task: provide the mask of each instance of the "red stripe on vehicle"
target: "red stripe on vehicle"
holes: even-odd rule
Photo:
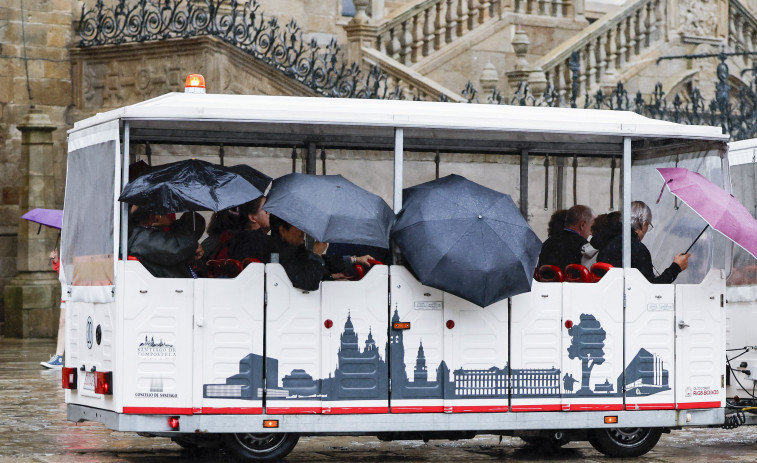
[[[626,404],[626,410],[658,410],[675,409],[675,404],[671,403],[647,403],[643,404]]]
[[[176,415],[193,415],[193,408],[173,408],[151,407],[123,407],[123,414],[143,414]]]
[[[544,404],[542,405],[513,405],[511,410],[514,412],[544,411],[561,411],[564,405],[558,404]]]
[[[226,407],[222,408],[208,407],[203,407],[201,411],[202,414],[262,414],[263,410],[262,407]]]
[[[321,414],[321,407],[266,407],[266,414]]]
[[[323,409],[323,414],[384,414],[389,413],[389,407],[325,407]]]
[[[437,406],[391,406],[391,413],[441,413],[444,411],[444,407],[441,405]]]
[[[677,409],[688,409],[711,408],[720,408],[722,405],[720,401],[714,402],[705,402],[683,403],[678,403],[676,406]]]
[[[472,413],[495,412],[506,412],[509,410],[508,406],[452,406],[452,413]]]
[[[616,411],[623,410],[623,404],[570,404],[568,408],[569,411]]]

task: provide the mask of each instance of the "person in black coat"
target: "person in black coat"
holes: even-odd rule
[[[342,256],[331,258],[325,258],[321,255],[327,246],[323,243],[317,243],[314,247],[318,253],[307,250],[304,244],[304,231],[275,216],[270,215],[271,239],[270,245],[271,256],[278,255],[278,261],[283,267],[294,287],[306,291],[318,290],[321,281],[336,280],[343,280],[348,278],[348,274],[354,264],[360,264],[367,268],[371,266],[368,261],[373,259],[371,255],[358,256]],[[275,264],[273,256],[270,261]]]
[[[271,236],[267,235],[271,228],[270,221],[270,214],[262,208],[266,200],[264,195],[240,207],[241,214],[246,222],[244,229],[236,232],[231,240],[229,244],[229,258],[236,259],[242,261],[247,258],[252,258],[264,263],[270,262],[271,246]]]
[[[565,217],[565,224],[563,230],[556,230],[544,243],[538,261],[538,266],[547,265],[554,265],[563,269],[570,264],[582,264],[583,248],[589,236],[594,217],[592,211],[588,206],[576,205],[569,209]]]
[[[631,267],[638,269],[649,282],[659,284],[668,284],[673,282],[677,277],[679,273],[687,268],[690,255],[680,253],[675,256],[672,264],[657,277],[655,273],[650,252],[641,240],[652,227],[652,213],[648,206],[642,201],[633,201],[631,205]],[[623,267],[622,259],[623,245],[621,229],[599,252],[597,261],[608,263],[616,267]]]
[[[191,278],[196,276],[190,267],[194,260],[196,253],[202,249],[198,245],[197,238],[190,232],[174,232],[163,229],[171,224],[165,219],[166,215],[156,214],[139,207],[131,214],[130,221],[133,226],[130,231],[128,242],[128,254],[137,257],[144,267],[153,275],[160,278]]]

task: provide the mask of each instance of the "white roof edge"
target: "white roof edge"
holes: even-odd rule
[[[303,123],[337,125],[365,125],[404,128],[445,128],[461,130],[496,130],[607,135],[639,137],[653,137],[707,139],[715,141],[726,141],[730,138],[719,127],[686,125],[648,118],[629,111],[515,106],[503,105],[327,98],[249,95],[169,93],[146,101],[104,112],[75,123],[69,134],[110,120],[172,120],[236,122]],[[265,117],[254,117],[263,113]]]

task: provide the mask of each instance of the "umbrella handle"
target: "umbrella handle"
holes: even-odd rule
[[[698,240],[709,227],[711,225],[707,224],[705,227],[696,238],[683,254],[687,254]]]

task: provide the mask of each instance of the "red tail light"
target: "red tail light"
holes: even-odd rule
[[[95,393],[100,394],[108,395],[112,395],[112,372],[106,372],[96,371],[95,374]]]
[[[180,428],[179,417],[169,417],[168,422],[168,423],[172,430],[178,431]]]
[[[66,389],[70,389],[74,390],[77,389],[77,372],[76,368],[70,367],[62,367],[62,388]]]

